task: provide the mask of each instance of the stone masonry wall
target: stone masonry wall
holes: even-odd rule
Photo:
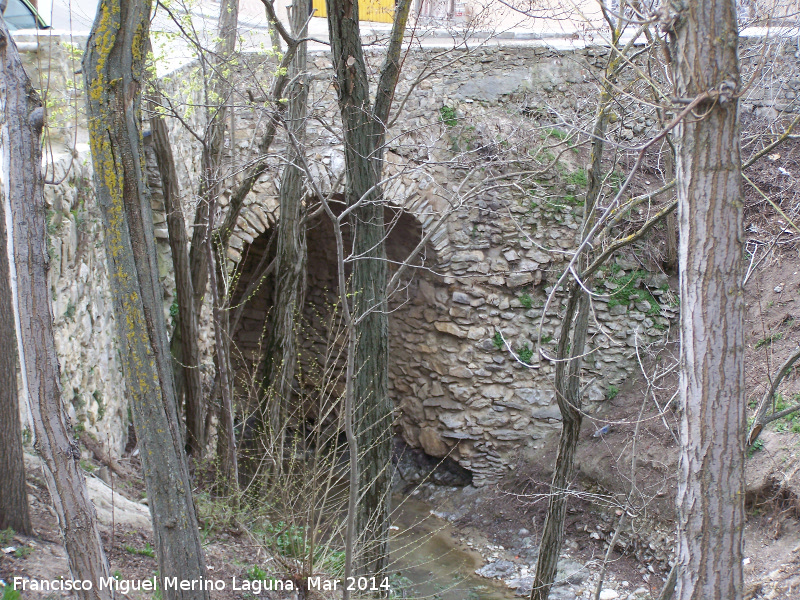
[[[521,160],[547,144],[544,125],[551,123],[556,138],[591,121],[598,75],[607,49],[594,47],[557,51],[543,45],[493,46],[470,51],[415,50],[407,57],[396,100],[404,112],[388,136],[386,199],[415,224],[393,233],[400,249],[432,231],[422,268],[415,269],[395,300],[390,318],[391,392],[397,404],[398,429],[409,443],[437,457],[449,454],[472,473],[476,484],[492,481],[510,465],[519,450],[535,453],[539,439],[560,426],[552,390],[552,365],[539,360],[536,344],[540,326],[545,349],[554,350],[563,298],[558,293],[551,311],[542,319],[542,305],[575,244],[582,213],[580,196],[585,165],[580,152],[566,152],[554,172],[529,180],[523,188],[500,184],[509,169],[501,164]],[[128,420],[97,210],[92,199],[87,148],[80,144],[71,150],[79,159],[60,186],[50,188],[54,307],[65,394],[74,418],[117,454],[124,447]],[[627,281],[634,293],[595,299],[587,372],[587,399],[601,402],[635,369],[635,346],[662,339],[678,313],[665,276],[650,270],[654,263],[631,253],[598,276],[608,293]],[[331,191],[344,166],[336,134],[322,125],[339,122],[328,55],[311,53],[312,111],[307,143],[315,187],[324,192]],[[266,57],[246,56],[238,75],[234,134],[226,142],[231,164],[250,159],[264,125],[265,111],[257,99],[269,85],[274,63]],[[237,226],[229,254],[231,269],[275,225],[280,159],[286,140],[277,140],[269,169],[260,179]],[[745,110],[765,114],[779,109],[796,110],[797,67],[791,44],[773,47],[771,77],[750,88]],[[197,142],[173,121],[173,143],[182,175],[187,217],[192,215],[200,152]],[[169,253],[156,177],[151,177],[159,257],[165,288],[165,311],[172,305]],[[634,119],[614,121],[611,137],[634,146],[656,123],[644,106]],[[191,66],[171,76],[164,84],[173,97],[192,98],[198,74]],[[188,123],[202,128],[202,111],[197,108],[183,116]],[[750,66],[760,58],[745,41],[741,55]],[[369,54],[369,68],[374,74],[382,58],[378,51]],[[46,52],[40,47],[28,50],[32,65]],[[309,299],[329,297],[312,282]],[[52,138],[70,144],[69,127]],[[437,66],[407,97],[410,84]],[[309,250],[324,259],[327,254],[318,247]]]
[[[94,195],[91,159],[88,144],[81,76],[76,74],[80,64],[80,50],[85,44],[86,38],[54,35],[41,33],[14,36],[26,69],[41,92],[48,111],[48,126],[45,132],[44,166],[50,260],[49,274],[53,304],[55,342],[60,361],[62,399],[76,434],[87,432],[114,456],[122,455],[128,441],[130,418],[118,349],[119,345],[106,264],[101,217]],[[158,187],[153,187],[153,206],[160,274],[164,286],[165,310],[171,305],[174,286],[165,226],[164,208]],[[152,157],[148,156],[148,164],[151,174],[155,166]],[[23,423],[28,426],[25,406],[21,409]]]
[[[427,78],[406,99],[405,91],[421,72],[438,61],[435,50],[419,51],[408,64],[396,98],[404,99],[404,116],[390,133],[386,172],[386,201],[412,219],[417,226],[390,233],[389,246],[401,238],[409,249],[425,234],[433,230],[423,262],[393,301],[390,314],[390,392],[397,405],[397,427],[408,443],[438,457],[449,455],[470,471],[477,486],[493,480],[512,464],[519,450],[535,453],[539,439],[560,426],[552,389],[553,365],[539,360],[536,344],[540,325],[546,349],[553,353],[560,326],[561,296],[543,320],[542,304],[575,245],[582,214],[579,185],[584,166],[575,152],[562,159],[560,176],[545,175],[526,190],[485,184],[487,175],[501,176],[525,150],[543,145],[539,132],[533,138],[527,129],[541,126],[530,114],[562,113],[578,121],[591,118],[596,80],[605,49],[589,48],[566,54],[531,46],[483,49],[462,55],[445,69]],[[602,402],[635,368],[635,347],[663,338],[677,312],[664,275],[644,272],[648,265],[620,259],[609,276],[609,289],[627,276],[634,291],[621,302],[597,299],[589,346],[597,350],[587,358],[587,398]],[[308,145],[317,190],[330,192],[343,167],[342,149],[319,122],[337,123],[337,110],[327,54],[311,56],[313,119],[309,122]],[[229,253],[232,266],[247,257],[239,289],[246,287],[276,218],[279,161],[284,141],[273,146],[274,163],[261,179],[239,222]],[[331,238],[309,233],[309,280],[307,316],[323,314],[335,296],[334,251]],[[236,107],[237,133],[227,143],[233,164],[248,159],[265,120],[259,105]],[[264,334],[263,322],[271,300],[271,287],[266,283],[234,338],[252,351]],[[174,129],[187,183],[199,173],[197,141]],[[267,72],[271,64],[258,57],[247,57],[238,89],[242,99],[259,94],[252,73]],[[617,124],[613,134],[623,140],[646,134],[655,120],[644,112],[641,120]],[[325,349],[323,329],[316,340],[308,339],[307,346]],[[172,78],[183,86],[194,74],[189,70]],[[369,58],[374,69],[382,58],[377,52]]]

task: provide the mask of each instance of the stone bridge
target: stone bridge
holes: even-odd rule
[[[561,291],[545,316],[542,305],[575,247],[582,216],[581,192],[585,181],[585,158],[580,149],[565,151],[555,169],[524,180],[504,178],[515,163],[552,148],[572,129],[588,125],[607,47],[556,50],[540,42],[458,50],[426,47],[409,53],[396,97],[403,114],[390,130],[386,155],[387,253],[393,264],[400,263],[427,232],[435,231],[392,300],[390,316],[390,392],[396,404],[397,430],[409,444],[435,457],[450,456],[471,472],[476,486],[493,481],[510,467],[520,452],[535,456],[545,436],[560,426],[552,389],[553,366],[539,359],[537,339],[551,352],[560,331]],[[60,186],[50,189],[54,307],[65,392],[74,419],[117,453],[125,446],[127,415],[103,255],[102,234],[88,179],[87,148],[78,144],[79,165]],[[588,409],[607,398],[636,368],[635,348],[665,338],[677,314],[674,294],[652,255],[631,251],[600,275],[586,362]],[[233,306],[243,305],[241,322],[233,335],[240,352],[242,370],[255,357],[273,295],[269,279],[245,300],[244,293],[262,261],[276,223],[280,162],[286,140],[278,140],[270,158],[270,166],[250,194],[230,243],[228,271],[239,276],[233,283]],[[336,193],[344,158],[335,130],[338,117],[329,59],[325,53],[310,54],[310,117],[306,145],[316,190]],[[303,315],[311,329],[301,345],[308,365],[324,350],[337,290],[331,225],[321,216],[308,223],[308,290]],[[239,176],[233,166],[252,160],[257,138],[264,129],[265,107],[248,99],[261,95],[275,65],[269,57],[248,55],[237,72],[233,133],[226,141],[229,184]],[[784,74],[753,88],[745,111],[796,110],[797,67],[791,43],[777,48],[772,72]],[[187,217],[193,213],[193,182],[198,181],[200,150],[197,141],[173,122],[172,141],[179,162]],[[167,312],[174,300],[164,212],[157,177],[153,177],[153,208]],[[610,135],[622,145],[632,145],[657,125],[650,108],[642,105],[634,118],[615,121]],[[175,100],[193,101],[199,72],[191,65],[164,80]],[[203,127],[201,110],[184,117],[193,127]],[[655,173],[641,184],[641,192],[661,185]],[[382,57],[378,51],[367,54],[373,74]],[[631,288],[622,298],[608,296],[622,284]],[[202,367],[208,379],[213,373],[209,358]]]

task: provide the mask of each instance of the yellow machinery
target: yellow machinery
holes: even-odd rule
[[[359,3],[359,13],[360,21],[367,21],[388,23],[392,23],[395,9],[395,0],[361,0]],[[314,14],[315,17],[327,17],[326,4],[326,0],[313,0],[312,7],[317,10]]]

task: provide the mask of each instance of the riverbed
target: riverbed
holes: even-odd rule
[[[474,571],[482,566],[483,560],[479,553],[464,546],[450,523],[433,515],[430,505],[410,497],[403,498],[397,497],[394,504],[390,570],[394,589],[400,592],[397,596],[407,598],[436,598],[440,600],[510,600],[515,598],[513,592],[498,582],[478,576]]]

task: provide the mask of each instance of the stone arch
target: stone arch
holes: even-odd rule
[[[390,392],[400,412],[399,427],[411,445],[419,447],[420,424],[413,421],[417,415],[409,398],[430,369],[429,363],[420,360],[419,346],[424,344],[424,329],[435,331],[433,324],[441,316],[433,313],[435,290],[442,287],[439,269],[450,261],[450,254],[446,227],[431,236],[423,251],[413,262],[414,268],[408,269],[390,302]],[[271,240],[278,212],[251,205],[243,212],[233,236],[229,257],[238,267],[238,280],[232,296],[232,336],[234,344],[234,366],[241,386],[258,384],[261,376],[260,354],[267,334],[266,327],[268,312],[273,302],[274,290],[272,276],[260,276],[274,256],[274,244]],[[307,229],[308,276],[301,337],[299,346],[301,366],[313,389],[314,372],[320,373],[316,357],[330,355],[330,345],[335,333],[334,307],[338,304],[338,283],[336,269],[336,252],[332,226],[324,213],[310,222]],[[387,235],[387,257],[391,274],[406,258],[437,220],[430,205],[416,197],[400,206],[389,202],[386,209]],[[427,446],[442,455],[449,451],[449,446],[431,443]],[[440,293],[442,305],[447,293]],[[256,391],[252,387],[246,392],[252,395]]]
[[[436,258],[436,267],[442,267],[448,263],[453,253],[445,224],[439,225],[441,212],[434,209],[433,200],[415,191],[398,201],[387,201],[387,206],[394,210],[398,210],[413,217],[419,226],[421,236],[427,234],[432,228],[436,228],[428,243]],[[249,202],[241,211],[229,243],[228,258],[233,266],[239,264],[246,250],[257,238],[273,228],[278,218],[277,198],[271,197],[264,202]]]

